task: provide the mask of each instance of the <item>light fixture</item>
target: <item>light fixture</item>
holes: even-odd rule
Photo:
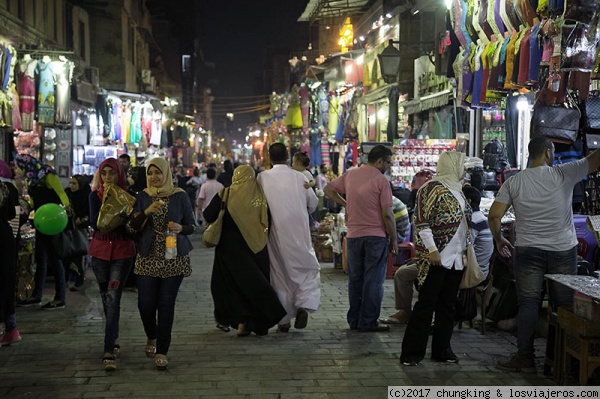
[[[391,38],[388,42],[388,46],[378,55],[379,62],[382,74],[385,82],[388,83],[392,83],[397,80],[400,63],[401,56],[400,51],[393,46],[394,41]]]
[[[419,14],[420,11],[418,7],[416,6],[418,5],[414,5],[411,9],[411,14],[414,16],[418,14]]]
[[[390,14],[389,12],[385,14],[386,18],[392,18],[391,12]]]
[[[312,43],[309,43],[308,46],[308,50],[312,50]]]
[[[524,112],[529,110],[529,102],[526,96],[521,94],[518,99],[516,105],[518,110]]]

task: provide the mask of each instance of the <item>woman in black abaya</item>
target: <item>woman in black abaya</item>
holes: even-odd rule
[[[268,210],[266,200],[261,188],[256,182],[254,170],[247,164],[235,169],[231,186],[219,192],[204,211],[203,216],[209,224],[217,219],[223,196],[227,199],[220,242],[216,247],[211,282],[211,290],[215,308],[214,312],[218,328],[228,332],[228,326],[237,327],[238,336],[246,336],[253,332],[258,335],[264,335],[287,314],[269,281],[269,259],[266,245],[268,236]]]

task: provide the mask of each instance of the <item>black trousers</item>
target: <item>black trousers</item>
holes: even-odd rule
[[[432,318],[435,311],[435,324],[432,339],[432,358],[445,358],[447,352],[451,351],[450,342],[454,325],[455,303],[463,271],[450,270],[440,266],[430,267],[426,278],[419,292],[419,298],[413,309],[410,319],[405,332],[402,344],[402,352],[400,358],[401,362],[421,361],[425,356]]]

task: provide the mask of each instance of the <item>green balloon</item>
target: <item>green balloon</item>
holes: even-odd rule
[[[43,234],[48,235],[54,235],[58,234],[64,230],[68,221],[68,217],[64,208],[58,204],[50,203],[41,206],[35,213],[34,218],[34,225],[37,230]]]

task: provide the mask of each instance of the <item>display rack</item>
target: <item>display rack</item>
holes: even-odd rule
[[[413,177],[417,172],[424,168],[435,170],[440,153],[456,149],[456,140],[444,139],[429,139],[425,140],[413,139],[405,139],[399,141],[399,145],[394,146],[394,153],[390,172],[393,186],[409,188]]]

